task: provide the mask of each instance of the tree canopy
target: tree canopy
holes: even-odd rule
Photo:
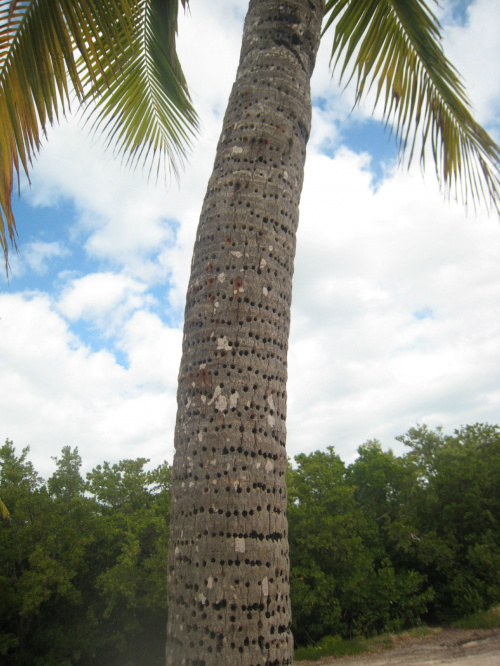
[[[448,622],[500,603],[500,427],[474,423],[448,435],[420,424],[398,439],[408,450],[399,456],[373,439],[359,447],[357,460],[347,466],[332,448],[298,455],[288,469],[291,579],[295,644],[306,645],[328,636],[367,636],[386,631],[395,631],[420,624]],[[55,470],[46,482],[40,477],[30,461],[28,448],[18,453],[9,440],[0,449],[0,494],[11,512],[10,519],[0,519],[0,654],[3,665],[14,666],[52,664],[137,666],[163,663],[163,635],[167,609],[166,587],[171,467],[165,463],[151,470],[145,458],[100,464],[82,478],[80,452],[67,446],[54,461]]]

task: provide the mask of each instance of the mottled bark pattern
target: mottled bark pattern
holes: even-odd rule
[[[183,354],[179,378],[169,569],[169,618],[167,632],[167,665],[172,666],[276,666],[293,663],[290,608],[285,475],[286,463],[285,436],[287,360],[293,265],[298,214],[311,112],[309,83],[319,42],[324,0],[250,0],[237,78],[233,87],[196,238],[185,315]]]

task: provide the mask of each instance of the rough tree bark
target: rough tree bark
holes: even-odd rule
[[[167,665],[172,666],[276,666],[294,663],[290,608],[285,475],[286,463],[285,436],[287,361],[293,266],[306,148],[311,122],[310,80],[319,43],[324,0],[251,0],[245,24],[239,67],[227,109],[197,233],[186,303],[182,361],[180,366],[173,480],[168,589]]]

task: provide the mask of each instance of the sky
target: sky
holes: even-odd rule
[[[0,438],[13,440],[18,452],[27,445],[35,468],[47,479],[64,446],[78,447],[85,472],[102,462],[147,457],[151,467],[173,459],[173,434],[184,303],[195,233],[227,100],[236,71],[246,0],[191,0],[191,11],[179,21],[179,53],[201,123],[201,132],[194,143],[179,182],[149,182],[142,172],[130,173],[74,115],[52,129],[15,206],[20,252],[11,254],[11,280],[0,277]],[[312,84],[313,128],[308,148],[295,268],[288,380],[288,456],[333,446],[345,463],[354,461],[358,446],[375,437],[399,454],[403,447],[394,438],[421,422],[450,432],[466,423],[500,421],[500,220],[483,209],[466,211],[461,203],[443,199],[431,164],[424,177],[417,163],[408,171],[398,165],[397,151],[369,101],[352,113],[353,90],[341,88],[329,68],[329,32],[323,40]],[[443,24],[445,52],[463,76],[477,118],[498,143],[500,139],[500,5],[496,0],[444,0],[437,11]]]

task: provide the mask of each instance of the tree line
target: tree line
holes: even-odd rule
[[[347,638],[397,630],[423,623],[444,623],[500,603],[500,426],[479,424],[463,426],[451,435],[419,425],[397,439],[407,447],[403,455],[384,450],[376,439],[359,446],[357,460],[347,466],[332,448],[296,456],[287,471],[291,585],[294,638],[298,645],[310,644],[329,634]],[[27,447],[19,455],[9,440],[0,450],[0,496],[10,515],[0,521],[0,662],[9,666],[45,666],[88,665],[131,666],[163,664],[167,606],[166,583],[170,504],[171,468],[166,462],[149,471],[147,458],[100,464],[82,478],[79,450],[64,446],[51,477],[44,482],[29,460]]]

